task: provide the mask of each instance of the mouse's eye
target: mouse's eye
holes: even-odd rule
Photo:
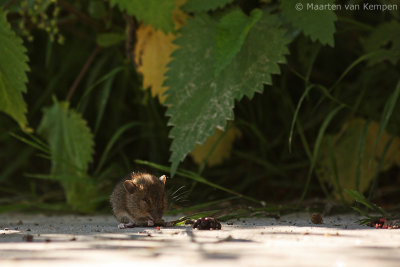
[[[147,198],[144,199],[144,200],[147,205],[150,205],[151,203],[149,199]]]

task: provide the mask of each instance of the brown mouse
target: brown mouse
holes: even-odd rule
[[[164,221],[162,219],[163,214],[167,207],[167,198],[165,192],[165,188],[166,176],[164,175],[158,178],[148,173],[132,172],[127,178],[116,185],[110,197],[113,212],[117,220],[121,222],[118,226],[121,229],[138,226],[147,226],[164,225]]]

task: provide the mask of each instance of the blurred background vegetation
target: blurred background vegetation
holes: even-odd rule
[[[320,199],[344,204],[353,202],[343,189],[355,189],[364,193],[371,200],[387,208],[400,208],[400,106],[398,99],[400,91],[400,11],[337,10],[331,42],[296,27],[296,19],[290,20],[290,14],[285,16],[284,5],[294,1],[237,0],[219,1],[222,5],[206,10],[209,17],[218,19],[237,7],[247,15],[256,8],[278,16],[289,40],[285,64],[280,64],[280,73],[273,73],[271,83],[252,96],[235,100],[234,117],[223,130],[217,130],[203,146],[197,145],[192,152],[179,166],[175,175],[166,181],[172,210],[215,201],[245,200],[260,208],[260,203],[295,206],[303,199]],[[23,129],[5,112],[0,112],[0,212],[19,210],[42,210],[88,212],[109,212],[108,197],[114,185],[131,171],[148,171],[158,175],[170,172],[171,139],[168,135],[171,129],[166,114],[167,107],[161,94],[165,66],[158,66],[157,59],[170,60],[169,53],[157,50],[170,47],[172,39],[145,39],[169,30],[151,30],[127,8],[122,8],[123,1],[106,1],[96,0],[66,1],[0,0],[1,7],[7,10],[6,18],[13,31],[22,38],[29,60],[27,91],[23,96],[28,110],[26,114],[29,129]],[[183,15],[174,20],[176,29],[184,24],[186,19],[201,16],[180,1],[174,1]],[[339,5],[369,3],[383,5],[395,4],[400,9],[399,1],[335,1]],[[154,63],[148,53],[157,55]],[[326,4],[332,1],[307,1]],[[149,74],[149,68],[161,73]],[[155,43],[163,46],[151,47]]]

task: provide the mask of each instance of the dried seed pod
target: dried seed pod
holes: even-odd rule
[[[199,230],[219,230],[221,229],[221,225],[215,218],[211,217],[202,217],[195,221],[193,225],[193,228],[197,228]]]

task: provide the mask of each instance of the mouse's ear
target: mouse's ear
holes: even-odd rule
[[[159,179],[164,185],[166,182],[166,176],[165,175],[161,175],[163,176],[159,177]]]
[[[132,194],[137,190],[137,186],[134,184],[132,180],[128,180],[124,181],[123,185],[125,189],[128,193]]]

